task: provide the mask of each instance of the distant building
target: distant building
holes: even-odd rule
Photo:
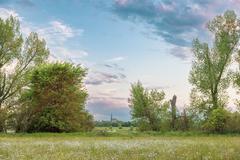
[[[111,112],[111,116],[110,121],[111,123],[113,119],[112,114]]]
[[[113,123],[118,123],[119,121],[119,120],[115,118],[114,119],[112,114],[111,112],[110,122]]]

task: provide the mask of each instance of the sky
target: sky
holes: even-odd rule
[[[166,93],[166,100],[170,99],[175,93],[177,96],[177,105],[180,109],[189,104],[189,97],[191,86],[188,81],[188,75],[191,68],[192,55],[191,50],[192,40],[198,37],[201,41],[210,42],[211,36],[206,27],[207,22],[217,15],[222,14],[227,10],[234,10],[239,16],[240,0],[129,0],[0,0],[0,17],[5,19],[11,15],[17,17],[20,21],[22,33],[25,37],[31,32],[36,32],[47,41],[47,45],[51,52],[50,59],[55,60],[72,62],[77,64],[81,64],[89,70],[85,82],[89,95],[86,109],[93,114],[96,120],[109,120],[112,112],[114,118],[121,120],[127,121],[131,119],[128,104],[131,84],[140,80],[146,88],[162,90]]]

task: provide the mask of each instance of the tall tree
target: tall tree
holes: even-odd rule
[[[224,14],[216,17],[210,22],[208,24],[208,29],[214,36],[213,44],[209,45],[206,43],[201,43],[198,39],[194,40],[193,44],[193,48],[194,58],[192,65],[192,69],[190,73],[189,80],[193,87],[191,95],[191,105],[195,107],[206,116],[210,114],[212,110],[216,109],[225,105],[227,101],[226,96],[223,96],[229,86],[230,82],[229,70],[228,69],[232,59],[232,55],[239,50],[237,47],[238,45],[240,34],[239,30],[240,22],[236,15],[234,11],[226,11]]]
[[[0,18],[0,77],[0,109],[6,101],[10,99],[18,93],[27,83],[26,75],[30,72],[33,67],[40,64],[46,60],[49,54],[49,50],[46,48],[46,44],[44,40],[39,39],[37,33],[31,33],[24,41],[24,39],[20,31],[20,25],[18,19],[11,17],[5,20]]]
[[[166,112],[167,112],[169,106],[168,102],[164,102],[165,95],[164,91],[160,92],[156,90],[150,90],[150,91],[144,88],[140,82],[136,82],[138,83],[133,84],[131,90],[131,96],[129,100],[129,105],[131,109],[132,118],[137,122],[138,127],[142,130],[153,130],[155,131],[160,130],[161,126],[161,122],[165,121],[165,116],[167,116]]]

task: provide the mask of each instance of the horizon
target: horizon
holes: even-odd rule
[[[177,106],[181,108],[189,104],[189,97],[191,86],[188,82],[188,75],[191,68],[191,62],[192,58],[191,51],[192,40],[197,37],[202,41],[209,42],[212,37],[207,30],[206,23],[217,15],[222,14],[228,9],[235,10],[238,16],[240,15],[239,10],[240,4],[239,0],[220,1],[216,0],[202,0],[198,1],[192,0],[185,1],[181,0],[176,2],[169,0],[112,0],[107,2],[103,0],[89,0],[53,1],[39,0],[34,1],[28,0],[0,0],[0,17],[4,19],[12,15],[19,19],[24,36],[28,35],[31,31],[37,32],[41,37],[45,39],[51,52],[51,61],[69,61],[77,64],[81,64],[88,69],[88,74],[85,82],[89,97],[87,105],[87,109],[94,115],[94,120],[109,120],[112,112],[114,118],[124,121],[128,121],[131,119],[127,100],[129,97],[131,84],[140,80],[146,88],[163,90],[166,94],[166,100],[169,100],[175,94],[177,97]],[[230,99],[229,106],[234,106],[234,98],[237,96],[235,91],[230,89]]]

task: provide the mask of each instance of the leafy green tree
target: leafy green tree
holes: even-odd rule
[[[196,111],[202,114],[203,119],[208,118],[212,111],[220,107],[224,107],[227,101],[226,90],[229,86],[231,78],[229,69],[232,59],[232,55],[237,51],[239,51],[238,45],[240,34],[239,28],[240,26],[240,22],[236,15],[233,11],[226,11],[223,15],[215,17],[212,21],[208,23],[208,28],[210,32],[214,34],[214,39],[213,44],[209,46],[207,43],[201,43],[198,39],[194,40],[193,45],[194,61],[193,59],[192,69],[190,73],[189,80],[193,87],[191,95],[191,106],[196,108]]]
[[[203,127],[208,131],[219,132],[224,132],[224,131],[226,127],[228,117],[228,113],[224,108],[220,108],[220,107],[218,108],[213,110],[210,115],[207,121],[204,125]]]
[[[168,112],[169,104],[168,102],[164,102],[165,94],[164,92],[159,92],[156,90],[150,90],[150,91],[144,88],[140,82],[136,82],[138,83],[133,84],[131,90],[131,96],[129,100],[129,105],[131,109],[131,112],[133,120],[136,121],[137,124],[140,130],[150,130],[157,131],[161,129],[161,124],[167,120],[165,119],[168,119],[170,115]]]
[[[20,25],[18,19],[11,17],[5,20],[0,18],[0,78],[0,113],[7,114],[9,110],[5,109],[13,104],[9,103],[16,99],[16,97],[21,90],[27,85],[28,81],[26,77],[33,68],[38,65],[44,62],[48,57],[49,51],[46,47],[45,41],[40,39],[36,33],[31,33],[25,40],[20,31]],[[1,120],[4,121],[0,123],[5,124],[4,119]],[[1,130],[4,128],[0,128],[0,132]]]
[[[93,119],[91,115],[85,110],[85,105],[87,96],[87,92],[83,84],[83,79],[86,74],[86,70],[80,66],[76,66],[72,64],[68,63],[54,63],[52,64],[44,64],[38,68],[34,69],[30,77],[30,83],[29,88],[24,91],[21,98],[21,106],[18,114],[16,131],[20,131],[35,132],[39,131],[43,132],[64,132],[90,130],[93,128]]]

